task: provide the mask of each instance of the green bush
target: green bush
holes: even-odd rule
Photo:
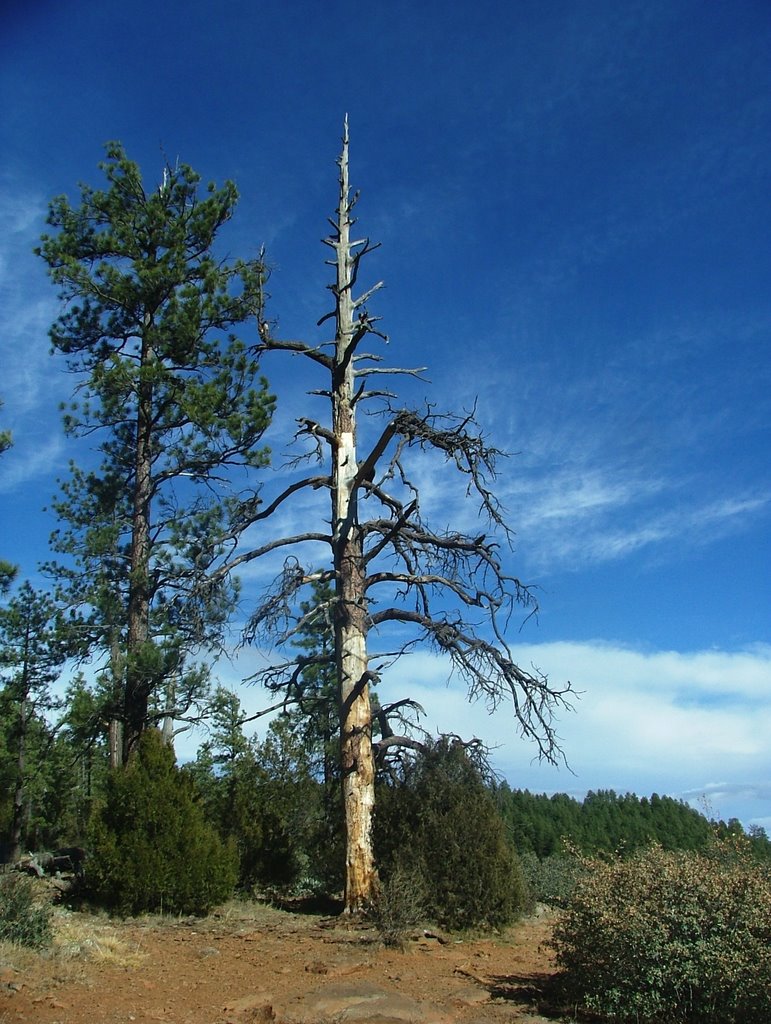
[[[516,853],[505,837],[505,830],[492,795],[462,745],[443,739],[421,756],[401,786],[380,788],[376,804],[375,847],[382,880],[386,886],[397,867],[420,878],[426,916],[447,928],[456,929],[500,927],[510,922],[525,904],[525,888]]]
[[[50,903],[41,901],[36,895],[33,881],[17,873],[0,875],[0,941],[6,941],[34,948],[41,948],[50,944],[52,937],[51,921],[52,911]]]
[[[565,908],[573,896],[580,874],[584,871],[580,857],[570,853],[552,854],[540,860],[531,850],[518,854],[531,903],[541,902],[551,907]]]
[[[565,993],[571,1002],[618,1022],[687,1024],[754,1024],[771,1020],[771,876],[767,868],[757,863],[739,841],[716,844],[709,853],[668,853],[656,846],[623,860],[585,862],[587,873],[579,879],[573,899],[555,929],[553,943]]]
[[[232,894],[237,876],[237,856],[232,846],[224,843],[213,828],[206,823],[191,780],[175,766],[173,752],[164,745],[158,732],[150,729],[142,736],[138,751],[126,767],[112,772],[108,780],[106,798],[90,823],[88,841],[90,853],[85,891],[95,902],[121,914],[135,914],[147,911],[202,915]]]

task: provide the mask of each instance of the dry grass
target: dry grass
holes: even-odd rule
[[[138,966],[146,958],[138,943],[130,937],[128,933],[105,916],[70,912],[62,908],[55,908],[53,919],[53,944],[46,949],[34,950],[9,942],[0,942],[0,965],[22,972],[30,971],[44,963],[62,979],[77,973],[77,966],[87,962],[98,963],[108,963],[117,966]]]
[[[54,943],[52,953],[55,958],[63,960],[84,960],[121,966],[137,966],[146,958],[137,941],[127,937],[126,931],[105,916],[101,915],[75,913],[59,910],[54,919]]]
[[[0,968],[7,967],[24,974],[43,973],[57,984],[84,978],[84,969],[89,964],[101,964],[119,967],[137,967],[147,960],[142,943],[142,932],[190,926],[199,932],[233,931],[237,933],[258,930],[273,932],[293,931],[297,925],[285,911],[252,901],[234,899],[218,908],[205,918],[179,918],[167,915],[146,915],[125,921],[113,918],[104,913],[72,911],[60,906],[54,906],[52,923],[53,943],[47,949],[35,950],[7,942],[0,942]]]

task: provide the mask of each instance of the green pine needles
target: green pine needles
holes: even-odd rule
[[[213,827],[206,822],[191,778],[176,768],[173,752],[165,746],[157,730],[147,730],[142,736],[135,755],[126,767],[109,775],[105,801],[92,820],[87,841],[90,853],[86,883],[88,897],[121,915],[148,912],[202,915],[232,895],[238,874],[237,855],[232,844],[224,844]]]
[[[526,903],[525,886],[516,853],[508,841],[493,796],[462,744],[443,738],[418,757],[402,785],[379,790],[375,828],[375,839],[382,880],[387,891],[393,876],[414,878],[421,891],[421,901],[426,917],[452,930],[500,927],[510,923]]]
[[[85,468],[73,466],[53,507],[60,521],[51,543],[63,560],[46,567],[58,583],[58,597],[81,613],[83,646],[109,660],[109,717],[122,728],[122,762],[128,759],[142,731],[161,717],[182,717],[205,696],[205,679],[188,658],[217,649],[237,592],[224,564],[238,536],[251,523],[259,500],[250,473],[269,460],[262,439],[275,405],[250,347],[233,332],[248,322],[256,340],[267,272],[262,259],[226,261],[219,252],[219,233],[233,215],[238,193],[231,182],[201,190],[199,176],[187,165],[166,166],[161,184],[149,189],[119,143],[110,143],[101,168],[108,182],[105,191],[82,185],[77,207],[63,195],[51,201],[48,220],[56,233],[44,236],[37,252],[46,262],[64,307],[49,331],[54,351],[63,354],[77,379],[74,401],[64,410],[66,431],[98,445],[99,463]]]

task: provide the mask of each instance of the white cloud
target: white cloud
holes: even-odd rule
[[[636,484],[610,483],[603,488],[601,471],[595,471],[591,499],[580,484],[571,492],[574,474],[569,471],[563,488],[559,476],[545,484],[545,493],[539,497],[535,483],[536,496],[517,526],[528,555],[542,565],[550,567],[571,565],[575,568],[588,564],[618,560],[643,549],[676,542],[692,547],[706,545],[724,536],[740,531],[768,512],[771,495],[766,494],[701,500],[677,492],[674,486],[653,506],[646,498],[664,488],[660,481]]]
[[[51,358],[48,330],[56,315],[56,291],[46,279],[42,263],[32,252],[45,225],[45,204],[42,198],[15,182],[5,181],[0,196],[0,343],[3,373],[0,382],[0,397],[3,401],[2,426],[13,431],[14,449],[5,457],[2,469],[4,488],[15,487],[27,480],[62,468],[54,462],[62,442],[51,439],[62,434],[58,406],[71,389],[62,363]]]
[[[450,676],[447,661],[419,649],[385,670],[377,690],[382,704],[409,696],[425,709],[420,724],[432,734],[449,733],[466,738],[479,737],[491,748],[494,767],[514,787],[539,792],[568,792],[580,798],[589,790],[608,789],[645,796],[655,792],[683,799],[708,815],[771,827],[771,756],[766,739],[771,732],[771,646],[761,645],[744,651],[642,652],[605,643],[562,643],[516,646],[515,656],[524,668],[539,667],[559,686],[570,678],[578,696],[574,712],[563,712],[556,728],[570,768],[537,762],[535,748],[519,738],[511,707],[505,703],[492,715],[481,701],[468,703],[461,679]],[[242,648],[213,667],[215,681],[239,694],[245,715],[254,715],[277,701],[258,684],[241,682],[280,659],[278,652],[262,648]],[[175,744],[179,762],[189,761],[208,734],[204,728],[181,733]],[[245,728],[248,735],[263,735],[273,714],[256,719]]]
[[[15,434],[14,445],[4,456],[0,464],[0,493],[12,493],[30,482],[43,481],[53,489],[53,481],[64,468],[63,452],[65,445],[60,431],[42,442],[37,438],[28,438],[24,432]]]
[[[410,695],[426,708],[425,724],[428,729],[478,736],[495,748],[494,761],[512,786],[539,791],[574,791],[607,788],[647,795],[655,791],[696,802],[700,794],[708,795],[718,816],[738,816],[745,822],[758,820],[771,812],[771,791],[767,783],[771,768],[767,739],[771,726],[771,648],[761,646],[747,651],[644,652],[598,643],[556,643],[516,646],[515,655],[523,666],[538,665],[556,685],[570,679],[580,696],[573,713],[562,714],[557,728],[571,771],[531,762],[537,752],[519,738],[510,708],[502,707],[490,717],[481,703],[467,705],[460,679],[446,685],[448,666],[425,652],[405,659],[388,672],[381,687],[381,700]],[[725,780],[716,791],[713,781],[716,777]]]

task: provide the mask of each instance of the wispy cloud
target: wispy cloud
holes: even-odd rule
[[[564,480],[549,480],[548,493],[529,502],[525,517],[518,523],[521,542],[531,558],[546,568],[573,566],[576,570],[587,565],[619,560],[644,549],[661,549],[664,545],[685,544],[690,548],[703,547],[721,538],[748,528],[771,509],[771,493],[760,496],[749,495],[703,501],[683,494],[681,488],[674,484],[665,489],[661,483],[649,489],[643,485],[623,487],[613,483],[606,488],[597,487],[593,502],[582,501],[583,489],[571,490],[570,479]],[[656,492],[662,500],[653,506],[645,499]]]
[[[617,561],[644,550],[663,556],[678,546],[689,551],[757,526],[771,510],[771,477],[751,455],[763,441],[770,412],[767,362],[761,356],[765,328],[755,314],[714,316],[698,309],[665,330],[657,327],[644,334],[634,330],[594,350],[588,338],[581,367],[534,351],[531,344],[512,354],[500,335],[461,350],[452,365],[438,368],[436,394],[453,396],[454,407],[471,408],[476,398],[479,418],[491,443],[514,454],[499,461],[497,489],[518,537],[517,546],[536,572],[582,568],[594,563]],[[468,516],[468,506],[452,498],[448,470],[430,483],[445,514]]]
[[[65,462],[64,455],[65,444],[60,432],[46,441],[29,444],[27,438],[23,436],[21,442],[16,441],[13,448],[3,456],[0,466],[0,493],[10,494],[26,484],[33,482],[42,482],[53,487],[53,482],[59,473],[63,472]]]
[[[3,401],[2,426],[12,430],[14,445],[0,463],[0,490],[9,493],[32,481],[51,481],[65,469],[64,442],[58,408],[72,387],[62,364],[51,357],[48,329],[56,314],[56,294],[46,277],[41,262],[31,252],[45,224],[45,201],[21,182],[5,180],[0,195],[0,344],[2,348],[2,377],[0,381],[0,397]]]

